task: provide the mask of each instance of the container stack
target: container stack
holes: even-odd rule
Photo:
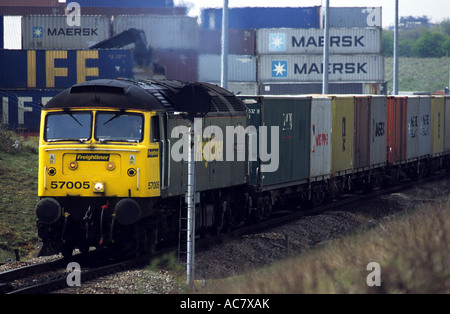
[[[230,47],[229,64],[229,89],[237,93],[269,95],[322,93],[324,30],[320,27],[323,20],[321,7],[310,7],[306,8],[229,8]],[[343,94],[376,94],[385,93],[384,70],[384,59],[381,53],[381,8],[350,7],[352,8],[330,8],[330,38],[329,87],[330,93]],[[201,50],[199,58],[199,79],[217,83],[220,79],[220,54],[204,54]],[[202,12],[201,34],[217,31],[215,35],[220,42],[221,17],[222,9],[207,9]],[[236,42],[243,36],[236,36],[231,32],[245,32],[248,28],[255,31],[255,50],[246,49],[255,54],[245,54],[235,48],[240,46]]]

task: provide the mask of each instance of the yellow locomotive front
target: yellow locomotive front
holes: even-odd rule
[[[98,87],[94,90],[82,90],[72,89],[52,99],[49,106],[43,108],[41,118],[39,158],[39,175],[38,194],[41,199],[36,207],[38,233],[44,245],[40,255],[45,255],[56,252],[61,252],[65,255],[71,255],[74,248],[79,247],[82,251],[94,246],[103,246],[119,242],[122,247],[131,247],[131,252],[137,248],[136,223],[154,214],[153,206],[160,194],[159,142],[151,138],[158,129],[152,131],[151,121],[158,111],[151,107],[140,104],[139,99],[146,95],[137,96],[120,85],[116,88],[124,93],[111,98],[111,89],[104,93]]]

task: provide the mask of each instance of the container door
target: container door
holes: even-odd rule
[[[419,138],[419,157],[430,155],[431,143],[431,96],[420,96],[419,120],[420,125]]]
[[[370,163],[372,167],[382,164],[386,163],[386,152],[387,118],[387,100],[385,96],[372,96],[370,105],[371,117],[371,123],[370,146]]]
[[[331,98],[313,97],[311,104],[311,142],[310,151],[311,155],[310,162],[310,180],[319,179],[329,176],[331,171],[331,107],[332,109]]]
[[[368,167],[370,163],[370,113],[369,102],[370,98],[366,96],[355,96],[355,123],[354,134],[355,138],[354,169]]]

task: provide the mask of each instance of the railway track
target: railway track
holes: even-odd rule
[[[67,287],[67,277],[69,273],[66,269],[69,262],[78,262],[81,266],[81,271],[80,278],[82,283],[86,282],[105,275],[143,265],[148,264],[151,260],[176,249],[172,247],[151,256],[146,255],[138,258],[120,261],[105,257],[101,258],[102,251],[93,251],[88,255],[75,255],[69,260],[62,258],[41,264],[31,265],[7,271],[0,274],[0,294],[25,294],[50,293],[61,288]],[[369,193],[353,194],[317,207],[310,210],[300,211],[293,208],[289,210],[289,214],[282,215],[273,219],[262,221],[257,224],[241,228],[226,234],[196,240],[197,250],[206,250],[212,245],[219,243],[223,243],[232,241],[245,234],[250,234],[295,220],[308,215],[314,215],[344,206],[367,200],[385,194],[394,193],[411,187],[418,184],[423,184],[432,181],[436,181],[448,176],[448,173],[440,173],[433,176],[413,181],[408,181],[385,189],[375,190]],[[43,274],[46,278],[42,279],[37,276]]]

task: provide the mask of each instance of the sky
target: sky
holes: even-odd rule
[[[446,18],[450,18],[450,0],[398,0],[399,4],[399,17],[404,16],[415,16],[417,17],[425,15],[430,18],[432,23],[437,23]],[[384,28],[394,24],[395,18],[395,0],[329,0],[330,7],[382,7],[382,24]],[[318,6],[327,4],[325,0],[228,0],[229,7],[245,7],[249,6],[268,7],[299,7]],[[174,0],[175,5],[179,5],[183,3],[189,4],[194,6],[189,15],[197,16],[200,8],[213,7],[223,7],[224,0]]]

